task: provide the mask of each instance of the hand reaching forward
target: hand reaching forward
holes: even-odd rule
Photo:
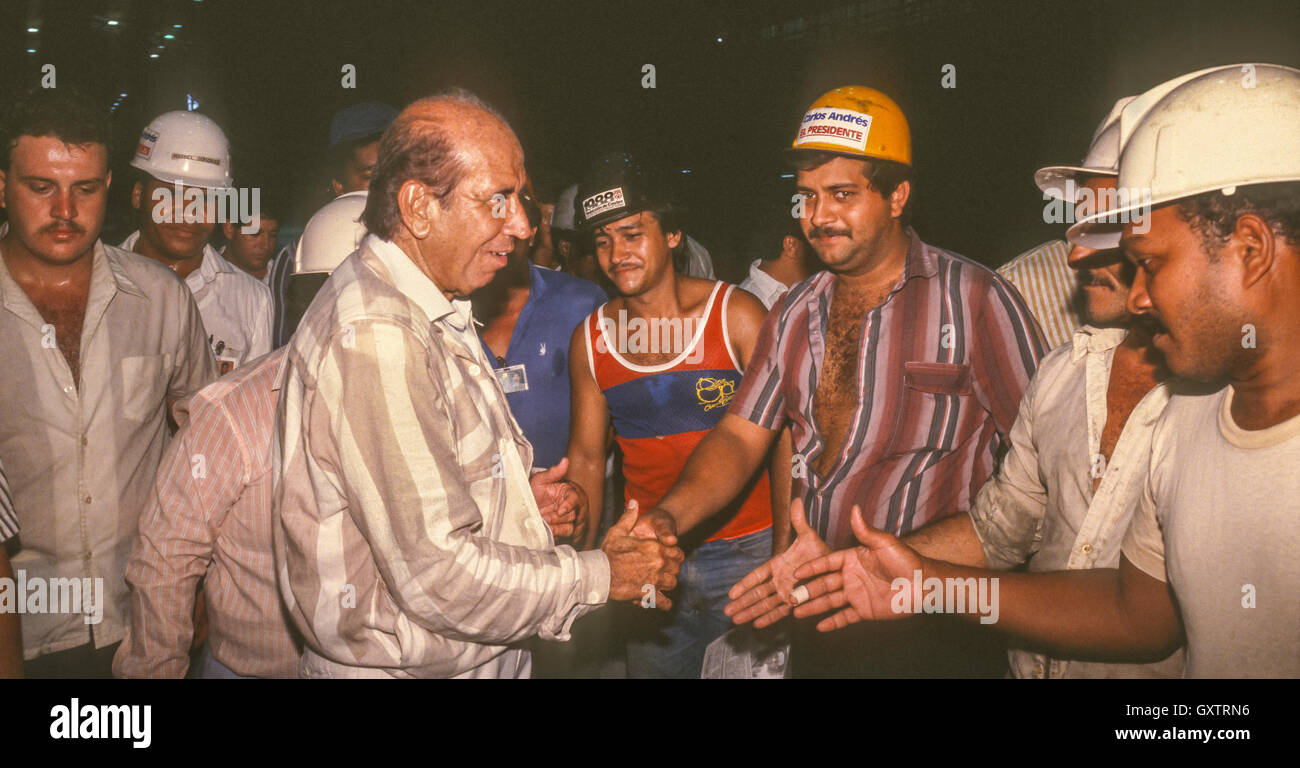
[[[828,632],[862,621],[900,618],[907,614],[896,612],[892,604],[895,591],[891,588],[894,578],[912,579],[915,571],[922,569],[922,557],[891,534],[871,528],[863,520],[859,509],[855,506],[852,511],[851,523],[855,536],[864,546],[838,551],[804,564],[795,573],[800,580],[817,577],[805,585],[809,598],[794,609],[796,618],[804,618],[832,611],[836,612],[816,624],[819,631]]]
[[[609,599],[634,602],[664,610],[671,608],[673,602],[663,593],[676,587],[676,577],[684,557],[683,551],[675,546],[668,546],[653,538],[642,538],[634,535],[633,528],[637,521],[637,504],[634,500],[629,502],[624,514],[607,533],[601,547],[609,559],[610,573]]]
[[[554,466],[531,476],[529,482],[540,513],[557,541],[563,540],[567,542],[579,541],[585,533],[587,524],[588,503],[587,496],[580,486],[564,478],[568,468],[568,459],[564,458]]]
[[[802,500],[797,498],[791,502],[791,519],[796,535],[795,541],[785,550],[751,572],[729,591],[730,602],[723,611],[737,624],[743,624],[752,620],[757,628],[769,626],[789,614],[792,606],[798,604],[794,594],[797,582],[796,571],[801,565],[828,554],[831,550],[806,521]]]

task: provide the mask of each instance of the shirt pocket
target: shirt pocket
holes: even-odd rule
[[[120,361],[120,375],[119,390],[122,394],[122,417],[130,421],[145,422],[160,410],[170,377],[172,355],[161,355],[126,357]]]
[[[904,366],[904,382],[907,389],[938,395],[969,395],[973,393],[971,369],[969,365],[960,364],[923,362],[906,362]]]
[[[970,407],[973,394],[973,375],[969,365],[961,364],[926,362],[904,362],[901,410],[896,420],[889,454],[899,455],[929,452],[949,453],[964,437],[958,433],[963,410]]]

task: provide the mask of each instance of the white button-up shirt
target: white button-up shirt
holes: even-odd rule
[[[149,259],[96,242],[80,347],[80,382],[74,381],[67,361],[56,345],[45,343],[50,327],[0,259],[0,389],[0,456],[7,474],[20,527],[20,551],[11,559],[15,572],[24,574],[29,593],[40,580],[63,579],[80,587],[81,606],[47,603],[40,612],[22,614],[22,636],[26,660],[89,643],[92,627],[97,648],[122,640],[129,621],[128,589],[123,574],[167,439],[166,398],[185,398],[215,378],[216,372],[195,302],[175,273]],[[94,587],[98,578],[98,608],[86,599],[84,585]]]
[[[261,282],[228,262],[210,245],[205,245],[203,258],[199,267],[188,275],[185,280],[196,300],[219,371],[223,375],[271,351],[272,300],[269,288]],[[119,247],[132,251],[140,236],[138,230],[127,237]]]
[[[1114,351],[1128,334],[1125,329],[1101,329],[1085,325],[1074,332],[1072,341],[1053,350],[1042,361],[1021,402],[1019,414],[1009,436],[1010,448],[997,474],[979,491],[970,513],[990,568],[1010,569],[1028,560],[1031,572],[1118,567],[1122,541],[1145,484],[1154,425],[1169,399],[1168,385],[1161,383],[1145,395],[1128,417],[1108,463],[1100,454],[1101,436],[1107,416],[1107,393]],[[1061,660],[1015,649],[1010,652],[1011,670],[1018,677],[1181,677],[1183,651],[1154,664],[1109,664]],[[1098,473],[1102,477],[1094,495],[1093,483]]]
[[[772,308],[776,301],[789,290],[789,287],[760,268],[763,259],[756,259],[751,263],[748,276],[739,286],[759,299],[768,310]]]

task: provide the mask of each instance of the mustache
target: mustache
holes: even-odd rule
[[[72,232],[78,234],[84,234],[85,228],[73,222],[57,222],[46,226],[39,231],[42,233],[65,232]]]
[[[1146,333],[1148,337],[1160,333],[1168,334],[1169,330],[1162,322],[1153,316],[1148,314],[1135,316],[1134,322],[1140,326]]]
[[[1114,286],[1114,281],[1109,279],[1106,275],[1096,270],[1090,269],[1081,269],[1076,273],[1077,277],[1077,281],[1080,285],[1087,286],[1093,285],[1100,286]]]
[[[846,229],[843,230],[839,229],[826,228],[814,226],[810,230],[808,235],[809,239],[813,239],[831,236],[849,236],[850,232]]]

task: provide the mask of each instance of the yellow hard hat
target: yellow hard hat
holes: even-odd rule
[[[876,158],[911,165],[910,131],[904,113],[891,98],[877,90],[863,86],[845,86],[825,93],[810,106],[804,116],[792,145],[792,150],[823,150],[855,157]]]

